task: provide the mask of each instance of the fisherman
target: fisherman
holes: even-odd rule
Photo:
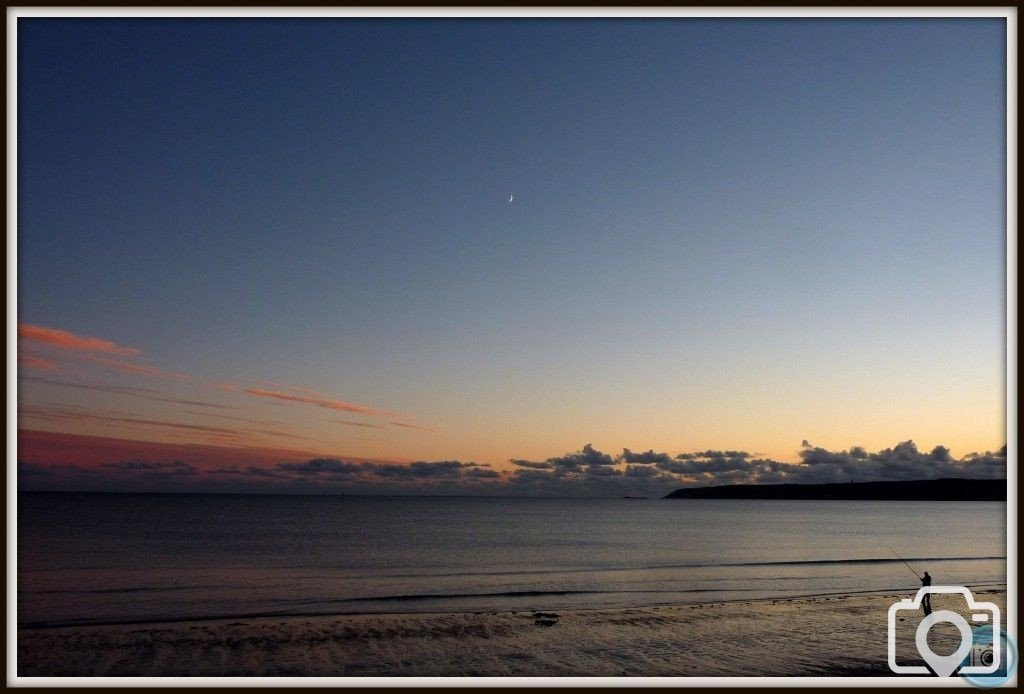
[[[922,601],[922,607],[926,615],[931,614],[931,606],[930,601],[931,593],[929,592],[924,594]],[[921,581],[923,587],[931,586],[932,581],[929,573],[925,571]]]

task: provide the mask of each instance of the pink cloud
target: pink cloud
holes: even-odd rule
[[[41,371],[52,372],[61,371],[62,367],[56,361],[30,354],[18,354],[18,360],[19,364],[24,367]]]
[[[288,391],[292,393],[301,395],[317,399],[326,399],[326,396],[318,392],[308,388],[285,385],[273,381],[259,380],[254,383],[264,387],[268,386],[274,389]]]
[[[18,335],[20,339],[47,344],[65,350],[98,352],[123,356],[135,356],[141,354],[138,349],[122,346],[110,341],[94,337],[78,335],[67,331],[28,324],[19,324],[18,329]]]
[[[73,353],[74,358],[121,371],[151,377],[181,380],[186,377],[180,374],[104,356],[97,356],[97,354],[111,355],[117,357],[134,357],[141,354],[139,349],[119,345],[111,341],[95,337],[79,335],[63,330],[28,324],[19,324],[18,329],[19,340],[45,345]],[[19,359],[23,364],[31,368],[54,371],[61,368],[56,361],[31,355],[26,355]]]
[[[314,405],[320,407],[333,410],[364,414],[375,416],[393,416],[397,413],[390,412],[372,407],[317,397],[310,397],[254,388],[249,388],[244,391],[253,396],[276,399],[283,401]]]
[[[158,378],[178,380],[184,380],[186,376],[182,374],[113,359],[88,355],[80,355],[80,359],[102,366],[125,372]]]
[[[24,406],[18,409],[19,419],[27,419],[70,422],[89,422],[105,424],[150,427],[205,434],[225,442],[240,442],[250,438],[252,434],[291,439],[308,440],[308,437],[278,430],[262,428],[228,428],[198,424],[141,418],[116,412],[109,412],[104,414],[66,407],[44,406],[40,407]]]

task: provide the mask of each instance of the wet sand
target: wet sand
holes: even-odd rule
[[[144,624],[18,629],[18,676],[720,676],[891,676],[886,657],[887,610],[896,599],[913,596],[908,592],[620,609],[478,613],[305,616]],[[911,654],[914,631],[922,615],[918,611],[899,624],[898,653]],[[937,626],[931,639],[937,652],[952,651],[955,634],[941,632]],[[935,596],[933,607],[967,613],[954,596]],[[1005,614],[1005,590],[977,592],[978,599],[996,602]]]

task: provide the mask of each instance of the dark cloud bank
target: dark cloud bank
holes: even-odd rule
[[[501,472],[486,464],[459,461],[415,462],[408,464],[345,461],[332,458],[317,458],[302,462],[283,462],[271,467],[249,466],[206,468],[184,461],[127,461],[86,468],[72,464],[46,467],[25,462],[19,464],[19,487],[23,489],[66,489],[124,491],[171,491],[474,495],[553,496],[661,496],[676,488],[730,484],[820,483],[883,480],[907,480],[949,478],[1005,479],[1006,473],[1006,446],[995,452],[973,453],[956,460],[943,445],[924,453],[910,440],[874,453],[857,446],[834,452],[803,441],[799,463],[783,463],[742,451],[710,450],[672,455],[651,450],[637,452],[627,449],[614,456],[586,445],[581,450],[541,461],[511,459],[512,471]]]

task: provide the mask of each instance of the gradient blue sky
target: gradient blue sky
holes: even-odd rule
[[[18,322],[102,338],[141,351],[137,364],[186,375],[153,379],[95,362],[62,362],[44,378],[108,388],[148,388],[166,397],[216,402],[220,416],[265,421],[305,441],[303,450],[383,459],[476,460],[500,466],[509,458],[544,458],[591,443],[603,450],[736,448],[794,461],[803,439],[828,447],[944,444],[960,455],[1004,444],[1005,180],[1005,28],[1003,20],[793,21],[623,20],[20,20],[18,31]],[[158,425],[111,423],[119,416],[209,426],[210,410],[22,378],[22,409],[106,413],[107,423],[45,414],[20,420],[22,428],[157,441],[180,440]],[[355,403],[403,415],[383,419],[227,390],[224,383]]]

